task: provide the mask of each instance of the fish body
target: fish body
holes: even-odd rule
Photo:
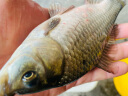
[[[10,59],[0,72],[0,96],[12,96],[16,93],[21,94],[35,93],[36,92],[45,90],[56,87],[62,86],[70,83],[76,80],[85,74],[89,71],[96,67],[99,67],[109,72],[112,72],[106,67],[109,61],[108,62],[108,57],[105,53],[113,44],[109,44],[113,37],[114,36],[112,30],[115,21],[118,14],[122,8],[122,5],[119,0],[86,0],[86,5],[75,8],[72,5],[70,8],[61,10],[56,14],[57,11],[53,9],[53,7],[49,10],[52,17],[48,20],[41,24],[33,30],[25,40],[18,48],[14,53]]]

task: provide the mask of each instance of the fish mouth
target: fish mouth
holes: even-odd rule
[[[8,82],[8,78],[7,74],[4,73],[7,73],[3,71],[3,73],[1,70],[0,75],[0,96],[15,96],[15,93],[11,88],[10,84]]]
[[[0,89],[0,96],[15,96],[15,93],[10,93],[8,94],[4,92],[4,94]]]
[[[1,89],[0,87],[0,96],[15,96],[15,93],[11,93],[5,92],[5,90],[4,89],[6,88],[3,88]]]

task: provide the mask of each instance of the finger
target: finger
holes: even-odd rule
[[[110,73],[107,72],[106,77],[106,79],[116,77],[124,74],[128,72],[128,65],[124,62],[119,61],[114,63],[113,64],[112,66],[115,73],[114,74]]]
[[[128,65],[124,62],[119,61],[114,63],[111,65],[112,71],[113,69],[114,75],[113,73],[109,73],[101,69],[97,69],[92,71],[92,77],[91,82],[94,81],[103,80],[115,77],[122,75],[128,72]]]
[[[77,82],[78,81],[74,81],[73,83],[66,85],[66,90],[67,90],[75,86]]]
[[[128,38],[128,23],[124,23],[126,24],[119,24],[118,29],[119,32],[117,37],[115,38],[119,39],[124,38]]]
[[[114,60],[120,60],[128,57],[128,42],[124,42],[124,43],[117,44],[114,46],[113,47],[111,52],[109,53],[112,53],[108,55]]]
[[[113,68],[114,74],[113,73],[109,73],[99,68],[95,68],[95,69],[89,72],[77,81],[76,85],[79,85],[84,83],[96,81],[103,80],[115,77],[122,75],[128,72],[128,65],[124,62],[119,61],[114,63],[113,63],[111,67]]]
[[[101,69],[96,70],[96,72],[92,71],[94,72],[93,76],[94,76],[92,79],[92,81],[102,80],[111,78],[119,76],[124,74],[128,72],[128,65],[124,62],[119,61],[112,63],[110,67],[110,69],[111,67],[114,73],[109,73]],[[96,76],[96,75],[98,72],[99,74]]]
[[[61,87],[55,88],[49,90],[49,96],[57,96],[65,91],[66,91],[66,86]]]

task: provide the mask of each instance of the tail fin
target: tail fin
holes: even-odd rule
[[[126,0],[116,0],[119,1],[123,8],[126,4]]]

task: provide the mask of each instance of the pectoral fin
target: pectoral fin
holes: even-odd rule
[[[53,29],[59,24],[60,20],[60,18],[54,18],[50,20],[49,21],[46,25],[45,28],[45,33],[44,34],[45,36],[49,34],[49,32]]]

